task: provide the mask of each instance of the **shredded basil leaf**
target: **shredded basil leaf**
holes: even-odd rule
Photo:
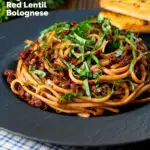
[[[90,53],[89,56],[91,58],[97,63],[95,64],[100,64],[100,62],[98,58],[94,55]]]
[[[106,35],[110,32],[111,28],[110,20],[107,18],[105,18],[102,24],[102,29]]]
[[[41,30],[41,34],[39,38],[38,39],[39,44],[40,43],[48,32],[52,31],[56,31],[54,32],[59,33],[63,31],[64,30],[68,30],[70,26],[68,23],[69,22],[58,22],[60,23],[56,23],[48,28],[47,28],[42,31]]]
[[[98,14],[97,20],[100,22],[98,23],[102,23],[105,19],[103,16],[99,15]]]
[[[97,75],[96,73],[95,82],[96,84],[99,83],[99,76],[103,75],[103,73],[101,69],[98,73]]]
[[[83,62],[84,66],[86,71],[89,72],[89,67],[87,63],[88,62]]]
[[[89,86],[88,79],[85,79],[84,82],[84,87],[86,94],[89,98],[91,98],[91,94]]]
[[[32,42],[31,42],[24,46],[24,49],[26,49],[30,47],[30,46],[34,44],[33,40]]]
[[[76,28],[75,27],[74,32],[78,34],[79,36],[83,37],[83,38],[87,36],[93,28],[94,27],[90,25],[88,21],[89,20],[86,20],[78,24]]]
[[[55,40],[59,42],[61,42],[61,39],[58,39],[58,38],[54,36],[54,40]]]
[[[48,45],[48,37],[46,37],[46,41],[43,46],[43,49],[46,49]]]
[[[72,55],[73,54],[76,58],[80,58],[81,56],[81,54],[80,53],[76,53],[72,47],[70,51]]]
[[[84,46],[79,44],[71,44],[71,46],[78,47],[80,52],[81,52],[81,59],[83,62],[85,58],[84,55]],[[73,54],[74,54],[78,57],[76,54],[78,53],[73,52],[73,51],[72,49]]]
[[[61,96],[59,100],[62,101],[64,100],[71,101],[75,98],[78,97],[83,96],[82,93],[78,92],[74,93],[75,92],[71,92],[66,94],[65,94],[62,96]]]
[[[29,67],[29,71],[30,71],[38,75],[38,76],[45,77],[46,75],[46,73],[44,71],[36,69],[34,66],[30,65]]]
[[[133,58],[130,65],[130,72],[132,72],[134,63],[136,59],[136,49],[135,45],[137,41],[137,39],[134,35],[133,33],[129,32],[127,32],[126,37],[129,39],[131,47],[132,47],[132,52]]]
[[[30,85],[27,84],[23,84],[22,86],[26,87]]]
[[[77,67],[72,64],[69,63],[64,60],[63,59],[64,64],[70,69],[74,70],[75,71],[79,74],[81,78],[91,78],[89,79],[95,78],[95,75],[90,72],[88,72],[85,70]]]
[[[122,45],[119,46],[119,51],[118,49],[117,53],[115,53],[116,58],[117,57],[119,57],[123,54],[123,50],[124,50]]]
[[[91,65],[91,58],[89,56],[87,59],[87,63],[90,68]]]
[[[144,52],[140,54],[144,55],[148,55],[146,56],[150,57],[150,52]]]
[[[40,36],[38,39],[38,43],[41,43],[43,39],[45,36],[44,32],[43,34],[42,32]]]
[[[130,69],[129,67],[130,72],[132,72],[135,60],[133,58],[130,64]]]
[[[119,30],[120,29],[116,28],[114,30],[114,43],[116,41],[119,35]]]
[[[80,44],[85,45],[86,41],[87,40],[81,37],[75,33],[74,33],[72,37],[76,39],[76,41]]]
[[[43,31],[40,32],[44,34],[45,34],[49,32],[57,29],[62,27],[66,27],[67,26],[68,28],[68,22],[58,22],[60,23],[56,23],[48,28],[43,30]]]
[[[131,90],[134,91],[135,90],[135,86],[133,82],[130,80],[124,79],[126,80],[118,80],[114,82],[113,89],[116,83],[117,84],[123,82],[128,82],[131,86]],[[114,92],[114,89],[113,90]]]
[[[106,34],[103,34],[101,35],[96,47],[98,48],[102,45],[105,35]]]
[[[70,25],[68,24],[64,24],[62,27],[58,28],[55,30],[56,34],[58,34],[62,32],[62,31],[69,30]]]

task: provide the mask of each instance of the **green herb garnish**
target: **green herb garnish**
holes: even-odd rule
[[[96,64],[100,65],[100,62],[98,58],[94,55],[90,53],[88,56],[95,61]]]
[[[85,70],[88,72],[89,72],[89,67],[86,61],[84,62],[83,62]]]
[[[74,92],[70,92],[70,93],[65,94],[62,96],[61,96],[59,100],[61,101],[65,100],[69,101],[73,101],[74,99],[74,98],[78,97],[83,96],[82,93],[79,92],[75,93]]]
[[[36,74],[41,77],[45,77],[46,75],[46,73],[44,71],[36,69],[34,66],[30,65],[29,67],[29,71],[30,71]]]
[[[89,98],[91,98],[91,94],[89,86],[88,79],[85,79],[84,82],[84,87],[86,94]]]
[[[123,53],[124,50],[122,45],[120,43],[119,50],[118,49],[117,53],[115,53],[116,58],[117,57],[120,57]]]
[[[114,31],[114,43],[116,41],[119,35],[119,33],[120,33],[118,28],[115,28]]]
[[[105,35],[106,34],[102,34],[101,36],[100,34],[100,38],[98,42],[96,47],[98,48],[102,45]]]
[[[126,80],[120,80],[114,81],[113,88],[112,87],[113,90],[111,91],[114,91],[114,88],[116,84],[123,82],[128,82],[130,85],[133,92],[135,90],[135,86],[133,82],[130,80],[124,79]]]
[[[72,47],[70,51],[72,55],[73,54],[78,60],[82,55],[79,53],[75,52],[73,48]]]
[[[136,49],[135,44],[137,43],[137,39],[134,35],[133,33],[129,32],[127,32],[126,37],[129,39],[132,50],[133,59],[132,60],[130,64],[130,72],[132,72],[134,63],[135,63],[136,59]]]
[[[79,74],[80,76],[80,78],[91,78],[89,79],[95,78],[95,75],[90,72],[88,72],[84,69],[79,68],[70,63],[69,63],[64,60],[63,61],[68,68],[73,70]]]
[[[68,23],[69,22],[58,22],[60,23],[56,23],[48,28],[47,28],[42,31],[41,30],[41,34],[39,38],[38,39],[39,44],[40,43],[46,35],[47,33],[51,31],[55,31],[56,35],[57,34],[65,30],[68,30],[70,26]]]
[[[34,44],[33,40],[32,42],[31,42],[24,46],[24,49],[26,49],[30,47],[30,46]]]

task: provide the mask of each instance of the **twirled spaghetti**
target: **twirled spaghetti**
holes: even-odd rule
[[[63,22],[57,23],[42,31],[40,37],[34,41],[28,40],[25,41],[26,45],[25,50],[21,52],[18,59],[18,63],[16,71],[9,70],[5,70],[4,75],[7,76],[7,80],[10,84],[12,91],[28,103],[36,107],[39,107],[46,110],[49,107],[59,112],[70,114],[77,114],[83,117],[88,117],[91,115],[95,116],[104,114],[107,110],[118,114],[120,106],[127,105],[134,103],[150,102],[150,97],[143,98],[139,97],[144,93],[150,91],[150,52],[140,37],[139,39],[136,34],[125,31],[119,31],[116,27],[112,26],[107,18],[102,18],[92,17],[79,23],[73,22]]]

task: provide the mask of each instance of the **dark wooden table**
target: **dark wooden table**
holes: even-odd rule
[[[67,9],[68,10],[72,9],[79,10],[77,9],[83,10],[87,9],[85,10],[96,9],[96,10],[100,9],[100,6],[99,1],[101,0],[65,0],[67,1],[63,4],[65,5],[62,5],[60,9]]]

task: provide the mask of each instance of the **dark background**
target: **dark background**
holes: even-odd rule
[[[83,9],[81,10],[87,9],[85,10],[94,9],[98,9],[96,10],[100,9],[99,1],[101,0],[66,0],[66,2],[58,9],[81,9],[79,10]]]

